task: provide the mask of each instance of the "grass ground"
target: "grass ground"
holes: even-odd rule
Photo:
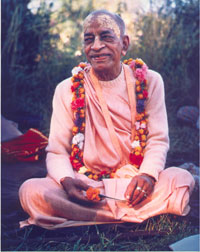
[[[60,229],[53,231],[45,230],[35,226],[31,226],[14,232],[8,233],[4,232],[2,239],[2,251],[169,251],[169,245],[185,237],[198,233],[198,222],[193,220],[189,217],[182,217],[166,214],[167,215],[162,215],[152,218],[141,224],[130,223],[120,224],[110,224],[104,225],[79,227]]]

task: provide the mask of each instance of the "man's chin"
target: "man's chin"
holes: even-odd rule
[[[96,72],[108,71],[110,69],[109,65],[111,64],[107,63],[95,63],[91,62],[91,65]]]

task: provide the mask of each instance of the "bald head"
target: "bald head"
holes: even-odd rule
[[[105,10],[98,10],[89,14],[84,21],[83,27],[85,32],[86,30],[94,20],[97,20],[100,26],[113,30],[115,34],[119,37],[123,36],[125,33],[125,26],[124,22],[119,15],[109,12]]]

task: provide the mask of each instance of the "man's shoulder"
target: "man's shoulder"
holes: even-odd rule
[[[71,77],[66,79],[65,79],[59,83],[57,85],[55,88],[54,95],[54,99],[57,99],[65,101],[65,102],[70,101],[71,101],[72,94],[71,87],[72,82],[71,81]]]
[[[159,75],[161,74],[153,70],[149,69],[147,72],[147,76],[146,77],[149,88],[149,92],[150,90],[159,89],[161,88],[162,90],[164,86],[164,83],[161,75]]]
[[[148,69],[147,74],[147,80],[152,80],[150,81],[154,80],[158,80],[158,79],[162,80],[162,78],[160,74],[159,72],[158,74],[158,72],[151,69]]]
[[[72,80],[71,82],[71,77],[67,78],[63,80],[57,84],[56,89],[70,89],[71,88]]]
[[[71,86],[72,82],[71,81],[71,77],[65,79],[64,80],[57,84],[56,88],[56,92],[68,92],[66,91],[70,92],[68,91],[72,92],[69,90],[71,90]]]

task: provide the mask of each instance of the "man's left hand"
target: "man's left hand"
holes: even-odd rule
[[[155,181],[154,178],[146,174],[142,174],[134,177],[132,179],[127,188],[125,193],[125,197],[128,201],[129,205],[130,205],[134,206],[147,198],[152,192],[154,188]]]

